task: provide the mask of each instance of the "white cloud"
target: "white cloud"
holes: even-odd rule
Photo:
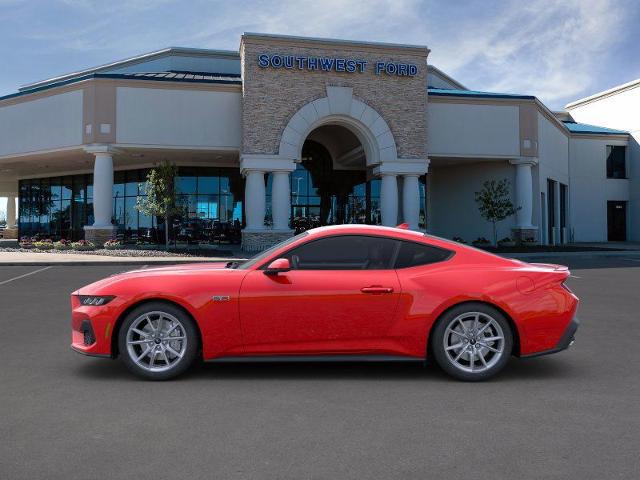
[[[528,3],[512,2],[493,20],[467,21],[460,33],[461,40],[435,42],[433,59],[444,69],[460,76],[462,81],[472,88],[532,94],[557,107],[569,98],[576,98],[587,91],[595,82],[594,71],[600,54],[606,57],[607,50],[612,49],[620,38],[625,20],[625,8],[621,3],[610,0],[566,0],[559,2],[548,0],[528,1]]]
[[[619,40],[629,36],[629,11],[638,11],[632,0],[508,0],[501,1],[371,0],[261,0],[249,2],[198,0],[113,0],[109,2],[94,0],[59,0],[46,3],[47,9],[25,9],[30,3],[21,2],[21,16],[32,16],[37,25],[20,33],[22,38],[40,44],[38,52],[61,56],[60,73],[171,45],[237,49],[241,32],[247,31],[405,43],[426,44],[432,51],[429,61],[471,88],[533,94],[555,107],[590,92],[602,77],[609,54]],[[69,66],[64,57],[69,52],[78,53],[73,59],[82,65]],[[17,9],[4,9],[17,14]]]

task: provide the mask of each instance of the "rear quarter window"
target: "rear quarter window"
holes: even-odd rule
[[[425,265],[441,262],[449,259],[454,255],[453,251],[429,245],[407,241],[402,241],[395,264],[395,269],[407,268],[416,266]]]

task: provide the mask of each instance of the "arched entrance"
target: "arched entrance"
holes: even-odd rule
[[[359,139],[352,131],[341,125],[327,124],[312,130],[304,142],[300,159],[291,175],[291,227],[296,233],[319,226],[352,223],[381,224],[380,204],[380,179],[374,178],[371,167],[367,168],[365,149]]]
[[[384,118],[370,106],[353,96],[352,87],[326,86],[327,96],[310,101],[292,115],[280,135],[277,153],[243,153],[240,159],[241,173],[246,177],[245,206],[246,227],[242,233],[243,248],[250,250],[263,248],[298,231],[322,225],[341,223],[368,223],[394,226],[401,220],[409,224],[412,229],[421,228],[420,221],[424,185],[419,178],[427,172],[428,160],[423,158],[399,158],[394,136]]]

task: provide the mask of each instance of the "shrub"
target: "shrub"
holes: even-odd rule
[[[498,241],[498,245],[503,246],[514,246],[516,242],[512,239],[509,237],[504,237]]]
[[[28,249],[34,248],[32,238],[27,236],[24,236],[20,238],[19,244],[21,248]]]
[[[42,240],[38,240],[33,242],[33,247],[38,249],[45,250],[49,250],[54,248],[54,246],[52,240],[48,239],[44,239]]]
[[[117,249],[122,248],[123,244],[120,240],[110,239],[104,243],[104,248],[109,250],[113,250]]]
[[[93,243],[86,240],[80,240],[76,242],[73,242],[71,245],[74,250],[84,251],[88,251],[95,250],[96,246]]]
[[[459,243],[466,244],[467,242],[462,238],[458,236],[454,236],[452,240]]]
[[[62,239],[61,240],[53,243],[53,248],[57,250],[68,250],[72,248],[72,243],[70,240]]]
[[[492,243],[487,239],[484,237],[480,237],[478,238],[472,242],[474,246],[475,245],[488,245]]]

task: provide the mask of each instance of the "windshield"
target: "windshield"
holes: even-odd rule
[[[261,262],[270,256],[276,251],[290,244],[307,235],[308,235],[307,231],[302,233],[283,241],[260,253],[244,262],[238,264],[233,268],[242,269],[247,269]]]

